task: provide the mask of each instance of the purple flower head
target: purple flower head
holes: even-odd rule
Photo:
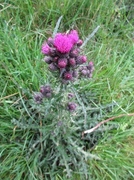
[[[73,45],[77,43],[79,39],[78,32],[75,30],[74,30],[70,31],[70,33],[68,35],[69,38],[73,44]]]
[[[62,83],[68,83],[71,81],[73,81],[82,76],[88,78],[92,77],[92,73],[94,70],[94,66],[93,62],[90,62],[84,66],[82,65],[85,64],[87,61],[87,57],[84,55],[82,55],[81,48],[80,46],[84,43],[83,42],[81,39],[79,39],[78,31],[76,30],[72,30],[68,33],[57,33],[53,39],[53,37],[49,37],[47,41],[43,43],[41,52],[47,56],[44,59],[44,60],[48,65],[49,70],[52,71],[57,71],[58,75],[57,77],[59,77],[61,79]],[[48,92],[47,96],[46,94],[43,96],[51,97],[51,92]],[[41,91],[43,94],[43,90],[41,86]]]
[[[76,110],[77,104],[73,102],[69,102],[67,105],[67,110],[69,110],[71,112]]]
[[[61,68],[65,68],[67,64],[67,59],[65,58],[60,58],[58,61],[58,67]]]
[[[45,42],[42,46],[41,52],[46,55],[49,55],[50,51],[50,48],[48,44],[46,43]]]
[[[72,73],[70,72],[65,72],[64,75],[64,79],[67,80],[72,80]]]
[[[54,45],[59,52],[63,53],[67,53],[71,50],[73,46],[72,42],[68,36],[66,35],[68,34],[58,33],[55,37],[54,41]]]

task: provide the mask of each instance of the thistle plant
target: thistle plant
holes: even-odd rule
[[[57,26],[54,34],[53,37],[49,37],[47,41],[44,42],[42,46],[41,51],[45,56],[44,58],[44,62],[48,64],[48,70],[52,72],[52,73],[56,72],[55,75],[62,85],[63,84],[69,84],[69,82],[73,82],[77,80],[83,76],[85,78],[91,78],[94,70],[94,64],[91,60],[91,62],[87,62],[87,57],[83,53],[83,51],[81,47],[83,44],[83,40],[79,38],[78,32],[76,30],[72,30],[68,31],[65,33],[56,33],[58,26]],[[40,91],[40,92],[34,94],[34,98],[37,103],[40,103],[44,97],[46,97],[50,98],[51,94],[51,90],[50,86],[46,85],[45,86],[41,86]],[[70,112],[76,110],[77,105],[73,102],[68,102],[67,108]],[[49,89],[46,95],[44,92],[47,87]],[[59,25],[60,21],[58,21],[57,25]],[[87,43],[87,38],[86,41]]]
[[[89,127],[92,127],[99,119],[97,117],[95,123],[93,114],[102,111],[98,108],[90,108],[93,110],[87,111],[87,104],[82,101],[82,95],[79,91],[79,87],[75,87],[75,82],[81,81],[82,79],[91,80],[94,72],[94,65],[93,61],[89,61],[87,56],[84,53],[84,48],[86,44],[99,28],[99,26],[83,41],[79,36],[78,31],[72,30],[62,33],[57,32],[62,17],[60,17],[55,27],[53,35],[44,42],[41,48],[41,53],[43,54],[44,62],[47,66],[47,70],[52,74],[53,79],[46,83],[42,83],[39,88],[39,91],[33,93],[33,99],[27,101],[27,107],[29,111],[30,121],[27,120],[19,123],[17,120],[13,119],[12,122],[20,128],[34,132],[34,134],[27,145],[27,151],[26,155],[28,159],[33,154],[39,152],[38,156],[39,168],[43,175],[44,179],[52,179],[57,172],[66,173],[67,176],[71,178],[72,174],[79,173],[82,179],[88,179],[88,174],[90,174],[88,165],[88,161],[92,159],[100,159],[97,155],[88,152],[89,148],[93,146],[97,140],[98,136],[94,136],[87,135],[84,140],[82,137],[82,131]]]

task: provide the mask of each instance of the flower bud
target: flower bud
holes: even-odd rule
[[[70,93],[68,93],[68,99],[72,99],[74,96],[74,94]]]
[[[50,93],[46,93],[45,96],[47,98],[49,98],[53,95]]]
[[[77,46],[81,46],[83,43],[83,42],[80,38],[77,43]]]
[[[49,66],[49,70],[52,71],[57,71],[58,70],[57,66],[53,63],[52,62]]]
[[[85,66],[80,66],[79,69],[80,70],[78,71],[87,70],[87,67]]]
[[[81,60],[83,64],[84,63],[87,61],[87,57],[85,56],[81,56]]]
[[[72,80],[72,73],[70,72],[65,72],[64,75],[64,79],[67,80]]]
[[[42,46],[42,49],[41,50],[43,54],[48,55],[49,55],[50,51],[50,48],[48,44],[46,43],[45,42]]]
[[[69,60],[69,64],[72,66],[75,66],[76,64],[76,60],[74,58],[70,58]]]
[[[79,53],[80,52],[76,49],[74,49],[70,52],[70,56],[73,57],[77,57]]]
[[[92,78],[92,74],[93,75],[91,72],[89,75],[88,73],[88,78]]]
[[[89,63],[90,66],[94,66],[94,64],[91,60]]]
[[[87,67],[90,71],[91,72],[95,71],[94,70],[94,64],[91,60],[91,63],[90,61]]]
[[[87,57],[85,56],[78,56],[76,60],[77,64],[82,64],[86,62],[87,61]]]
[[[49,37],[47,42],[50,47],[54,46],[53,45],[53,38]]]
[[[82,63],[81,56],[78,56],[76,59],[76,63],[77,65],[81,65]]]
[[[56,48],[50,48],[50,50],[49,55],[53,57],[54,56],[56,56]]]
[[[83,69],[81,72],[82,75],[86,76],[87,74],[87,70]]]
[[[77,104],[73,102],[69,102],[67,105],[67,110],[69,110],[71,112],[76,110]]]
[[[65,68],[67,64],[67,59],[66,58],[62,58],[58,60],[58,67],[61,68]]]
[[[73,70],[72,75],[75,79],[76,78],[78,77],[78,72],[75,70]]]
[[[52,62],[52,58],[50,56],[46,56],[44,59],[44,60],[47,64],[51,64]]]
[[[51,85],[44,85],[46,86],[42,86],[40,87],[40,91],[44,96],[48,93],[51,93],[52,91],[51,87],[49,86]]]
[[[60,57],[56,56],[53,58],[53,62],[57,62],[59,58]]]
[[[34,96],[33,94],[35,102],[39,104],[42,102],[43,98],[43,94],[39,92],[35,92],[37,93],[34,93]]]

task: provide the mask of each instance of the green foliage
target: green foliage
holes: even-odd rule
[[[109,111],[113,104],[108,105],[104,107],[94,107],[93,102],[97,100],[95,96],[89,99],[86,93],[84,96],[79,97],[78,93],[75,89],[75,87],[72,89],[72,84],[66,87],[62,86],[58,87],[55,83],[55,90],[51,99],[44,99],[44,103],[43,101],[42,104],[36,104],[33,99],[29,100],[31,94],[25,91],[25,98],[20,97],[22,101],[13,105],[13,106],[20,111],[19,120],[14,118],[11,122],[15,125],[14,134],[10,140],[16,144],[20,138],[20,134],[16,133],[16,128],[25,132],[25,133],[29,133],[30,137],[27,137],[27,142],[21,138],[21,142],[25,144],[23,156],[29,160],[34,153],[37,155],[38,166],[37,171],[39,168],[42,173],[44,178],[50,177],[60,170],[65,171],[68,177],[71,177],[72,172],[77,172],[77,174],[83,174],[88,178],[88,165],[87,163],[88,159],[100,159],[97,156],[88,152],[88,149],[94,146],[104,133],[104,128],[98,132],[91,136],[87,136],[82,140],[82,130],[89,127],[93,127],[104,115],[104,111]],[[75,93],[77,100],[78,104],[79,102],[78,109],[75,113],[71,113],[67,111],[68,93],[71,92],[71,88]],[[112,128],[116,128],[111,126]]]
[[[134,175],[134,170],[133,161],[134,156],[133,151],[134,147],[133,126],[133,118],[128,117],[116,119],[101,127],[93,133],[88,135],[81,139],[81,132],[94,126],[103,119],[123,113],[129,113],[134,111],[133,93],[134,91],[133,73],[134,65],[133,59],[134,55],[133,46],[133,5],[131,2],[131,8],[129,1],[123,0],[116,1],[110,0],[95,1],[81,0],[68,1],[68,0],[33,1],[29,0],[22,1],[14,0],[4,0],[0,4],[1,9],[0,12],[1,19],[0,20],[0,60],[0,128],[0,175],[1,179],[13,179],[17,180],[21,179],[40,180],[46,179],[67,180],[66,174],[73,175],[68,179],[86,179],[85,173],[89,179],[118,179],[133,179]],[[44,105],[39,106],[35,105],[31,99],[33,91],[38,91],[38,87],[42,84],[50,82],[53,88],[58,87],[55,83],[55,79],[48,73],[47,69],[41,59],[40,47],[44,40],[51,36],[57,20],[63,14],[63,19],[60,28],[61,32],[73,28],[78,29],[79,33],[83,39],[99,25],[101,26],[97,34],[86,46],[85,52],[89,59],[94,61],[95,65],[95,70],[92,81],[78,81],[71,90],[75,93],[76,100],[79,105],[77,112],[70,115],[63,107],[65,107],[67,94],[65,94],[64,101],[59,104],[61,97],[55,90],[53,99],[43,101]],[[100,158],[99,160],[91,159],[93,155]],[[83,154],[83,147],[86,149],[87,154]],[[59,127],[59,121],[63,123]],[[84,123],[86,118],[86,126]]]

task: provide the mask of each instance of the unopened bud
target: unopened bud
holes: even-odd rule
[[[35,92],[37,93],[34,93],[34,96],[33,94],[35,102],[39,104],[42,102],[43,98],[43,94],[39,92]]]
[[[76,60],[77,64],[79,65],[85,63],[87,61],[87,57],[85,56],[78,56]]]
[[[72,66],[75,66],[76,64],[76,60],[74,58],[70,58],[69,60],[69,64]]]
[[[50,54],[49,52],[50,56],[52,56],[52,57],[56,55],[56,48],[50,48]]]
[[[67,64],[67,59],[66,58],[62,58],[58,60],[58,67],[61,68],[65,68]]]
[[[74,96],[74,94],[70,93],[68,95],[68,99],[72,99]]]
[[[81,72],[82,75],[86,76],[87,74],[87,70],[84,70],[84,68]]]
[[[81,60],[83,64],[84,63],[87,61],[87,57],[85,56],[81,56]]]
[[[51,93],[52,90],[50,86],[48,85],[44,85],[46,86],[41,86],[40,88],[40,92],[44,95],[48,94],[46,93]]]
[[[64,79],[67,80],[72,80],[72,73],[68,72],[65,72],[64,75]]]
[[[49,37],[47,42],[50,47],[53,46],[53,38]]]
[[[76,78],[78,77],[78,73],[75,69],[72,74],[73,77]]]
[[[83,42],[80,38],[77,43],[77,46],[81,46],[83,43]]]
[[[79,53],[80,52],[76,49],[75,49],[71,51],[70,56],[73,57],[77,57]]]
[[[94,64],[91,60],[91,63],[90,61],[87,67],[90,71],[93,71],[94,69]]]
[[[51,64],[52,62],[52,58],[50,56],[46,56],[44,59],[44,60],[47,64]]]
[[[52,62],[49,66],[49,70],[52,71],[57,71],[58,70],[57,66],[53,63]]]
[[[50,93],[46,93],[45,96],[47,98],[49,98],[53,95]]]
[[[67,105],[67,110],[69,110],[71,112],[76,110],[77,104],[73,102],[69,102]]]
[[[48,55],[49,55],[50,51],[50,46],[46,43],[45,42],[42,46],[42,49],[41,50],[43,54]]]

